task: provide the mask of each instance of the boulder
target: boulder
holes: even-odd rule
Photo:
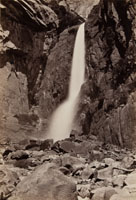
[[[38,160],[40,159],[29,158],[27,159],[23,159],[14,161],[13,166],[19,168],[27,169],[31,169],[43,163],[41,162],[43,161]]]
[[[124,186],[126,177],[128,176],[121,174],[117,176],[114,176],[112,182],[112,183],[114,187],[117,187],[122,188]]]
[[[2,155],[0,153],[0,164],[1,166],[4,162]]]
[[[116,194],[114,195],[109,199],[112,200],[135,200],[136,198],[136,194],[124,194],[126,195],[120,194]]]
[[[77,188],[79,196],[83,198],[87,198],[88,197],[89,199],[90,193],[90,184],[85,184],[87,185],[77,185]]]
[[[2,197],[4,198],[2,199],[9,197],[13,191],[14,191],[16,186],[19,182],[20,181],[18,176],[17,173],[8,168],[4,165],[0,165],[0,197]],[[0,198],[1,200],[2,198]]]
[[[76,171],[82,169],[84,169],[85,165],[85,160],[82,158],[78,158],[71,156],[67,154],[62,156],[61,155],[62,165],[62,166],[66,167],[72,170],[72,171],[74,175]]]
[[[136,172],[133,172],[129,174],[125,180],[126,185],[130,186],[131,185],[136,184]]]
[[[115,188],[109,187],[101,187],[103,188],[99,188],[93,191],[90,192],[93,193],[94,193],[92,199],[90,200],[110,200],[111,196],[117,193],[116,192],[114,189]]]
[[[95,178],[97,177],[97,170],[95,168],[91,168],[88,164],[83,170],[81,174],[81,176],[83,180]]]
[[[104,165],[106,164],[102,162],[99,162],[96,160],[92,162],[88,165],[92,168],[96,168],[97,170],[100,169],[98,170],[103,169],[108,166]]]
[[[76,187],[76,185],[68,178],[59,171],[56,168],[54,164],[51,164],[47,163],[49,164],[44,164],[39,167],[30,175],[22,180],[20,184],[17,185],[16,190],[12,196],[9,200],[23,200],[21,199],[30,200],[38,199],[41,200],[67,200],[77,200]]]
[[[128,186],[126,186],[122,189],[122,193],[131,194],[136,195],[136,183],[132,184]]]
[[[78,155],[87,159],[93,159],[91,160],[95,159],[94,156],[92,149],[92,142],[88,141],[86,137],[84,136],[82,136],[81,141],[79,142],[75,142],[75,151],[76,155]]]
[[[65,175],[71,174],[69,173],[72,171],[69,171],[71,170],[66,167],[60,167],[59,170]]]
[[[34,140],[30,139],[32,140],[27,141],[25,145],[24,145],[26,150],[35,150],[33,151],[38,150],[36,151],[40,150],[41,141],[40,140],[36,140],[32,139]],[[24,142],[22,141],[21,141],[22,143]],[[25,140],[24,139],[24,141],[25,141]]]
[[[43,141],[42,141],[40,146],[40,150],[47,150],[51,149],[51,148],[53,144],[53,140],[51,139],[47,139]]]
[[[75,150],[75,143],[70,141],[64,140],[65,141],[60,141],[59,143],[59,147],[60,151],[65,152],[63,153],[68,153],[76,151]]]
[[[134,164],[136,161],[133,157],[129,156],[127,156],[123,158],[122,162],[122,166],[125,168],[133,168]]]
[[[106,165],[111,166],[112,166],[115,161],[116,160],[114,160],[111,158],[107,158],[103,159],[103,161]]]
[[[40,150],[38,151],[43,150],[47,150],[51,149],[51,148],[53,144],[53,140],[51,139],[42,140],[36,139],[31,139],[28,141],[26,141],[26,144],[24,144],[26,150],[38,150],[36,151]],[[19,142],[21,143],[22,142],[23,144],[23,141]]]
[[[78,195],[78,200],[89,200],[91,199],[87,197],[83,198],[79,196]]]
[[[10,153],[10,158],[13,159],[17,160],[26,159],[30,156],[29,155],[26,151],[21,150],[17,150],[17,151]]]
[[[4,159],[5,158],[9,156],[8,155],[14,151],[15,151],[15,148],[13,147],[6,147],[6,148],[3,153],[2,155]]]
[[[97,178],[100,180],[111,180],[113,173],[113,168],[111,167],[106,167],[106,168],[98,170],[98,173]]]
[[[41,153],[44,155],[40,158],[43,162],[46,161],[54,161],[54,163],[56,159],[57,161],[59,159],[61,163],[61,159],[60,156],[55,153],[56,152],[49,150],[51,151],[46,151],[46,153],[45,153],[41,151]],[[33,158],[33,155],[32,156]],[[38,155],[38,157],[39,157],[39,156]]]

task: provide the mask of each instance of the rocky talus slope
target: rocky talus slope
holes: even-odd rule
[[[42,200],[109,200],[136,200],[136,152],[123,149],[113,145],[104,145],[94,137],[77,136],[72,133],[70,138],[53,144],[53,140],[23,140],[18,144],[14,144],[5,146],[1,146],[0,159],[0,200],[33,200],[37,199]]]

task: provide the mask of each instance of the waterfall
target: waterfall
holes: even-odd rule
[[[71,74],[69,89],[68,97],[67,98],[56,110],[53,114],[49,128],[49,129],[48,133],[50,138],[54,139],[54,141],[64,139],[69,137],[73,122],[76,112],[79,99],[79,95],[81,87],[84,82],[85,66],[85,50],[84,27],[84,23],[79,26],[76,37],[74,48],[72,63]]]

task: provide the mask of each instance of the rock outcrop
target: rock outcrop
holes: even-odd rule
[[[27,116],[29,111],[28,98],[27,80],[25,75],[20,72],[17,73],[14,69],[15,66],[7,62],[5,66],[2,68],[0,68],[0,139],[1,143],[9,142],[8,141],[9,137],[10,138],[14,139],[11,141],[18,140],[19,135],[17,134],[21,127],[21,121],[19,121],[19,117],[22,116]],[[24,131],[21,131],[22,137],[24,136]]]
[[[34,1],[30,0],[25,1],[21,0],[14,1],[8,0],[7,1],[1,0],[1,9],[2,17],[0,34],[1,32],[1,51],[0,55],[1,63],[1,77],[4,72],[4,81],[1,85],[2,89],[1,105],[1,113],[7,113],[1,115],[1,127],[6,132],[0,135],[10,135],[10,131],[16,135],[39,135],[46,130],[48,122],[53,111],[67,96],[73,49],[76,32],[79,24],[83,22],[89,11],[90,13],[86,22],[86,81],[82,88],[81,100],[76,121],[78,131],[82,134],[96,136],[105,143],[112,143],[131,148],[136,147],[136,131],[135,124],[136,120],[135,95],[135,81],[136,49],[135,45],[136,35],[135,18],[136,8],[135,1],[132,0],[128,1],[124,0],[120,1],[86,1],[86,3],[75,0],[72,4],[70,0],[64,1],[51,0],[47,1],[38,0]],[[11,90],[6,92],[5,89],[11,83]],[[13,94],[13,88],[17,91]],[[8,101],[12,103],[9,107]],[[6,101],[7,109],[5,106]]]
[[[136,82],[135,78],[136,52],[135,39],[136,41],[135,24],[135,11],[136,13],[135,1],[100,1],[100,3],[93,8],[86,22],[86,81],[82,88],[81,102],[77,116],[77,130],[83,134],[91,134],[96,136],[105,143],[112,143],[132,148],[136,145],[136,133],[135,124],[136,120],[135,95],[135,88]],[[67,95],[68,82],[71,65],[73,45],[76,32],[74,28],[64,31],[60,36],[59,40],[51,52],[47,64],[47,66],[42,83],[40,100],[41,113],[43,109],[47,111],[42,115],[43,118],[48,119],[55,107],[65,99]],[[48,122],[43,120],[43,124],[47,124]]]
[[[136,59],[136,44],[135,46],[136,38],[136,20],[135,16],[136,12],[136,6],[135,1],[106,1],[102,0],[99,5],[95,6],[88,18],[86,25],[86,51],[87,69],[86,76],[88,80],[84,87],[88,89],[87,99],[89,102],[89,115],[87,112],[83,125],[85,130],[88,131],[85,127],[85,122],[89,120],[90,128],[89,133],[96,135],[106,143],[108,142],[118,144],[122,146],[126,146],[131,148],[136,145],[136,129],[135,125],[136,121],[136,106],[135,102],[136,92],[136,79],[135,75]],[[90,119],[87,120],[87,113]]]
[[[51,51],[47,62],[46,68],[43,79],[39,96],[40,96],[40,102],[39,100],[40,110],[41,110],[40,115],[42,119],[42,123],[43,129],[42,127],[40,128],[45,130],[44,122],[45,123],[49,123],[44,120],[45,119],[50,119],[50,117],[52,113],[60,103],[61,102],[62,102],[66,99],[68,92],[68,90],[71,66],[72,62],[72,55],[74,42],[78,26],[73,28],[70,28],[65,30],[65,31],[60,34],[59,40]],[[42,111],[44,110],[45,112]]]
[[[94,6],[99,3],[100,0],[90,0],[92,1],[88,0],[81,0],[83,1],[77,0],[71,0],[73,1],[69,0],[65,0],[65,2],[69,5],[70,9],[74,11],[84,18],[85,19],[87,19],[88,16]]]
[[[1,101],[0,105],[1,113],[0,115],[1,119],[1,137],[8,138],[9,137],[13,139],[21,138],[27,134],[27,138],[31,135],[38,135],[40,120],[38,114],[37,109],[33,109],[33,106],[37,107],[39,103],[39,97],[37,96],[40,88],[46,66],[47,59],[51,50],[55,45],[58,40],[60,33],[66,28],[80,23],[84,20],[79,15],[72,11],[67,7],[61,6],[58,2],[53,0],[49,1],[35,1],[29,0],[25,1],[21,0],[15,1],[10,0],[6,1],[2,0],[0,5],[1,11],[0,46],[1,52],[0,51],[1,69],[0,73],[3,78],[1,80]]]
[[[1,0],[0,6],[2,17],[0,29],[0,58],[1,62],[0,71],[0,200],[32,200],[36,199],[43,200],[120,200],[136,200],[136,150],[136,73],[135,69],[136,65],[136,5],[135,0],[102,0],[98,1],[60,0]],[[75,128],[67,139],[53,143],[52,139],[44,140],[45,132],[52,113],[57,106],[67,97],[73,49],[76,34],[78,27],[86,18],[89,12],[90,12],[85,25],[86,45],[86,80],[81,89],[81,95],[79,107],[75,123]]]

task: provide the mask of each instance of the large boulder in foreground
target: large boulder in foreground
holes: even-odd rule
[[[71,180],[56,169],[55,165],[51,164],[47,163],[49,164],[44,164],[36,169],[32,174],[25,178],[24,179],[20,184],[18,184],[16,192],[13,194],[15,195],[8,199],[10,200],[36,200],[34,199],[43,200],[77,200],[76,187],[76,186]]]

